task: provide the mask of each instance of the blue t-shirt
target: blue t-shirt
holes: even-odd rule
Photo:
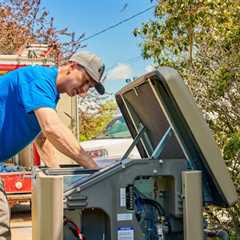
[[[59,94],[56,86],[57,68],[53,67],[35,66],[27,66],[8,73],[0,77],[0,161],[3,161],[13,156],[27,145],[39,134],[41,130],[33,110],[43,107],[47,107],[55,109],[59,98]]]

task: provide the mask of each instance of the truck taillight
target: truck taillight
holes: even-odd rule
[[[21,188],[22,190],[23,184],[23,183],[19,181],[18,180],[15,184],[16,189],[20,190]]]

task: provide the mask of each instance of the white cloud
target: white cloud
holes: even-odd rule
[[[145,72],[147,72],[147,73],[155,70],[154,66],[150,65],[149,65],[145,67]]]
[[[108,74],[107,79],[110,80],[121,80],[126,79],[132,77],[132,72],[133,72],[131,67],[129,65],[121,63],[118,63]]]

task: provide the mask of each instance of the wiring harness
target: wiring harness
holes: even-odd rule
[[[65,216],[64,217],[64,227],[67,227],[73,235],[73,236],[72,240],[86,240],[85,236],[81,233],[80,228],[71,220]]]
[[[145,240],[159,240],[164,239],[164,234],[171,232],[171,228],[169,220],[165,213],[164,209],[163,208],[160,203],[143,195],[136,187],[134,187],[135,205],[135,216],[139,223],[141,228],[145,235]]]

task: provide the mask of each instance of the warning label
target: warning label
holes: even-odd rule
[[[134,232],[133,228],[127,227],[123,228],[119,228],[118,231],[118,238],[116,239],[121,240],[134,240]]]

